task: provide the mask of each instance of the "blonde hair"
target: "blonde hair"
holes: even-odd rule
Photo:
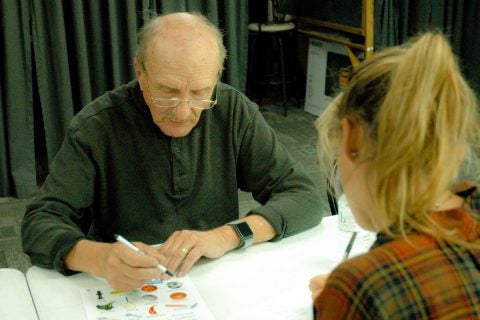
[[[223,33],[206,17],[200,13],[196,12],[187,13],[186,11],[181,13],[173,13],[174,14],[179,14],[188,15],[194,19],[187,22],[184,20],[176,23],[189,23],[192,28],[203,28],[214,37],[217,44],[218,53],[219,59],[218,63],[219,77],[224,69],[224,62],[227,55],[227,51],[223,43]],[[164,23],[165,17],[172,14],[172,13],[157,16],[145,23],[138,33],[138,45],[135,57],[142,67],[144,69],[145,56],[146,50],[151,40],[155,35],[164,31]]]
[[[463,156],[474,156],[474,152],[470,152],[473,146],[478,147],[479,125],[478,107],[475,95],[461,74],[458,64],[445,35],[429,32],[416,38],[404,45],[387,49],[374,55],[357,66],[345,91],[338,95],[316,123],[319,134],[318,148],[320,165],[326,178],[333,183],[337,180],[331,177],[342,132],[339,121],[345,117],[356,120],[367,132],[367,156],[362,159],[375,174],[373,194],[377,202],[379,218],[390,226],[385,232],[391,236],[406,235],[408,229],[416,230],[466,246],[471,246],[435,223],[430,217],[431,208],[444,191],[451,188],[457,176]]]

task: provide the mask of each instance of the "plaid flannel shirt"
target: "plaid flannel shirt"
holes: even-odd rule
[[[367,253],[342,263],[333,271],[327,280],[325,288],[315,301],[317,319],[480,319],[480,252],[465,249],[447,242],[440,242],[425,234],[413,233],[406,238],[389,239],[385,234],[379,233],[372,249]],[[466,201],[473,210],[454,210],[432,213],[433,219],[444,226],[458,230],[458,236],[473,242],[480,242],[480,224],[479,213],[480,195],[477,189],[473,189]]]

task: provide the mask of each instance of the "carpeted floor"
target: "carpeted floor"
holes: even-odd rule
[[[6,267],[19,269],[24,272],[30,267],[30,262],[28,256],[23,253],[20,240],[20,224],[24,213],[25,207],[29,200],[22,200],[10,198],[0,198],[0,268]]]
[[[302,108],[292,107],[288,107],[288,117],[283,117],[283,107],[275,105],[261,106],[261,110],[266,120],[276,131],[280,140],[295,159],[303,164],[309,174],[318,183],[318,187],[324,190],[323,186],[320,179],[320,174],[317,163],[316,152],[316,135],[314,124],[316,117],[304,112]],[[0,268],[4,267],[15,268],[24,272],[31,266],[28,258],[22,251],[20,239],[20,225],[24,212],[25,207],[29,200],[9,198],[0,198]],[[250,194],[239,191],[240,207],[240,215],[243,215],[257,204]],[[325,216],[330,214],[327,201],[325,196],[323,211]],[[326,195],[325,191],[321,191],[322,195]]]

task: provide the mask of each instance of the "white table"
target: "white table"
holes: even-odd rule
[[[310,278],[320,273],[331,271],[341,259],[351,234],[337,230],[337,216],[325,217],[320,225],[300,234],[275,242],[262,243],[243,250],[234,251],[217,260],[202,260],[190,271],[189,275],[213,314],[218,320],[253,319],[311,319],[312,305],[308,286]],[[57,272],[36,267],[32,267],[27,273],[27,278],[40,320],[64,319],[81,320],[86,319],[80,294],[80,287],[96,287],[104,281],[84,273],[68,277],[63,276]],[[368,237],[356,240],[351,256],[366,251],[374,237]]]
[[[25,275],[19,270],[7,268],[2,268],[0,271],[0,319],[32,320],[38,319],[34,305],[26,280]]]

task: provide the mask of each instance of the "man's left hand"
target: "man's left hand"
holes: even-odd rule
[[[238,240],[234,232],[230,226],[223,226],[209,231],[201,231],[183,230],[174,232],[157,250],[158,257],[160,261],[166,268],[180,277],[184,276],[199,259],[203,256],[211,259],[222,257],[224,254],[238,246]]]

